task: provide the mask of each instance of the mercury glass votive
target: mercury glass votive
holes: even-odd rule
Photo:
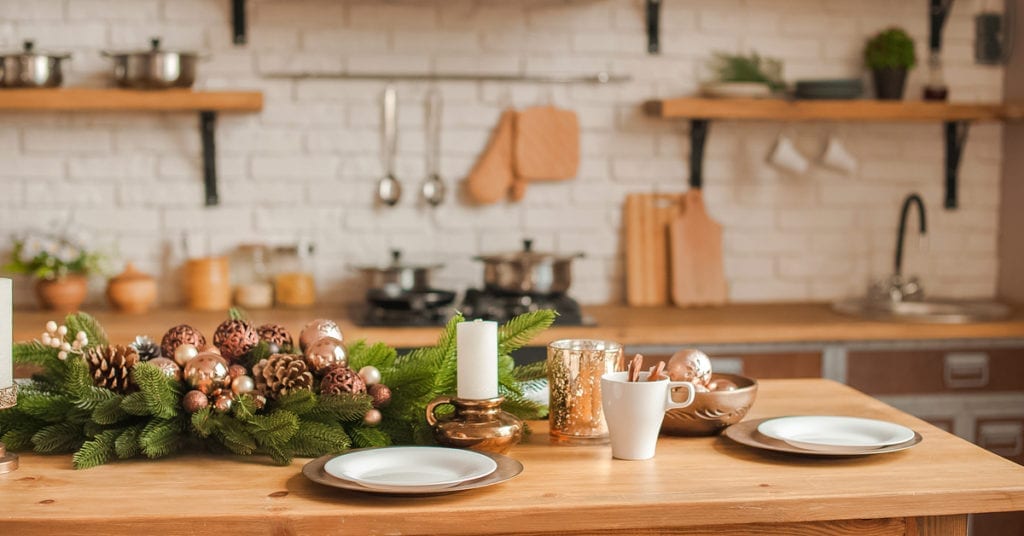
[[[602,411],[601,390],[601,378],[603,374],[625,370],[622,346],[616,342],[586,339],[564,339],[548,344],[547,359],[548,370],[550,435],[553,442],[575,444],[602,444],[608,442],[608,428]]]

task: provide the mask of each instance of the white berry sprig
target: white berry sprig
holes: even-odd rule
[[[45,327],[46,331],[40,336],[40,341],[43,345],[59,350],[58,357],[61,360],[66,360],[69,355],[75,355],[80,356],[84,354],[84,348],[88,343],[88,335],[83,331],[78,331],[73,341],[69,343],[65,339],[69,329],[64,325],[59,325],[54,321],[51,320],[46,323]]]

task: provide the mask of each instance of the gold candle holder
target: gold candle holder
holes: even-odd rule
[[[19,468],[19,459],[17,455],[13,453],[7,452],[4,443],[0,442],[0,474],[11,472]],[[17,384],[10,387],[0,389],[0,410],[9,408],[15,406],[17,399]]]
[[[567,339],[551,342],[548,347],[547,360],[549,391],[549,432],[551,440],[556,443],[592,445],[608,443],[608,429],[603,413],[601,397],[601,378],[604,374],[624,370],[623,350],[620,344],[608,341],[581,339]]]
[[[426,407],[426,419],[433,429],[435,438],[440,445],[448,447],[465,448],[478,451],[505,454],[522,439],[523,422],[517,417],[500,409],[505,397],[477,400],[466,399],[455,397],[443,396],[434,399]],[[455,410],[450,416],[437,417],[436,410],[439,406],[448,404],[454,406]]]

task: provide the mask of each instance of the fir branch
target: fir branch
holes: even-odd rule
[[[140,363],[132,368],[131,374],[134,381],[140,388],[139,394],[141,394],[149,414],[161,418],[168,419],[177,415],[180,410],[180,384],[167,376],[156,366],[146,363]]]
[[[71,422],[62,422],[43,427],[32,436],[33,449],[39,453],[49,453],[68,452],[76,450],[86,441],[80,426]]]
[[[288,446],[298,457],[314,457],[331,453],[340,453],[346,451],[352,444],[351,439],[342,426],[304,420],[299,422],[299,426],[297,431],[288,442]]]
[[[96,423],[102,425],[111,425],[116,423],[128,416],[121,406],[124,398],[122,395],[117,395],[97,405],[93,410],[91,414],[91,419]]]
[[[300,416],[305,415],[316,407],[318,403],[317,397],[311,390],[303,389],[299,389],[290,392],[274,401],[269,409],[275,409],[289,411]]]
[[[145,424],[138,424],[124,428],[115,441],[114,447],[115,453],[118,458],[125,459],[131,458],[140,454],[142,450],[139,440]]]
[[[88,339],[87,346],[105,345],[109,344],[107,336],[100,324],[91,316],[86,313],[79,312],[67,315],[64,323],[67,327],[68,331],[66,336],[69,343],[74,341],[79,331],[85,332]]]
[[[514,317],[498,329],[499,342],[498,351],[499,355],[507,355],[529,343],[534,338],[553,324],[557,316],[556,311],[546,309],[526,313]]]
[[[54,361],[59,361],[58,357],[59,349],[44,345],[38,341],[35,340],[27,342],[13,344],[12,351],[14,364],[35,365],[43,367],[48,367],[52,365]]]
[[[106,463],[115,453],[115,442],[122,429],[109,429],[102,432],[90,441],[86,441],[82,446],[73,456],[73,464],[76,469],[84,469],[94,467]]]
[[[383,343],[377,343],[369,346],[365,341],[358,341],[348,348],[348,354],[349,366],[354,370],[359,370],[365,366],[373,366],[382,371],[390,369],[394,366],[395,361],[397,357],[397,353],[395,349]],[[384,382],[388,381],[385,377]]]
[[[372,398],[364,394],[343,393],[338,395],[328,395],[319,397],[319,403],[306,414],[311,420],[344,422],[357,420],[361,420],[372,407]]]
[[[169,419],[155,418],[145,425],[139,437],[139,442],[142,452],[150,458],[162,457],[172,453],[180,447],[181,441],[179,434],[180,426],[177,421]]]
[[[244,394],[237,397],[232,405],[231,412],[234,417],[244,422],[252,421],[256,413],[255,402],[252,396]]]
[[[92,410],[99,404],[116,396],[113,391],[103,388],[94,386],[89,371],[88,364],[82,359],[70,358],[66,361],[67,373],[63,386],[65,391],[76,407],[85,410]]]
[[[202,438],[206,438],[215,432],[216,428],[216,421],[212,418],[212,412],[211,408],[207,406],[192,414],[190,420],[193,430]]]
[[[298,428],[298,417],[291,412],[278,410],[267,415],[255,415],[249,423],[253,430],[252,434],[256,439],[258,445],[265,448],[274,447],[283,448],[296,432]]]
[[[20,392],[18,397],[17,406],[21,412],[40,420],[52,423],[64,421],[74,405],[68,398],[62,395],[29,391],[31,392]]]
[[[524,420],[529,420],[541,418],[546,412],[546,406],[524,397],[509,393],[504,393],[505,399],[502,404],[502,410],[509,412]]]
[[[237,321],[239,320],[244,321],[247,319],[247,315],[243,308],[237,307],[231,307],[228,312],[229,319]]]
[[[355,446],[362,448],[387,446],[391,444],[391,440],[384,432],[377,428],[368,427],[360,425],[350,426],[348,431]]]
[[[248,432],[245,425],[227,415],[213,415],[212,419],[214,422],[214,434],[218,441],[222,444],[229,450],[237,454],[246,455],[251,455],[256,451],[257,447],[256,441]]]

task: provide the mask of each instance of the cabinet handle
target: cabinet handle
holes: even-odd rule
[[[1000,422],[998,423],[987,423],[980,425],[978,433],[978,445],[996,454],[1006,457],[1015,457],[1024,453],[1024,425],[1019,422]]]
[[[944,381],[946,386],[953,389],[976,388],[987,386],[989,382],[989,356],[984,353],[950,353],[944,355]]]

